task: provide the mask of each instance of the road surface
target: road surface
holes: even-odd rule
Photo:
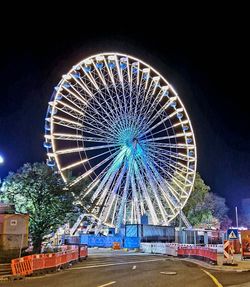
[[[12,282],[1,282],[0,286],[33,287],[107,287],[105,286],[118,287],[163,286],[194,287],[235,286],[250,287],[250,272],[241,272],[243,273],[205,270],[193,263],[165,256],[150,255],[146,255],[135,253],[118,252],[100,253],[90,255],[86,261],[74,265],[69,269],[39,277],[32,277]]]

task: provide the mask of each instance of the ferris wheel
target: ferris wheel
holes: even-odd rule
[[[128,55],[117,53],[102,53],[87,58],[76,64],[67,74],[63,75],[61,80],[55,88],[49,104],[45,121],[45,139],[44,146],[47,150],[48,159],[47,164],[52,167],[56,166],[64,181],[71,187],[89,177],[90,183],[83,192],[83,197],[89,196],[91,200],[90,212],[106,225],[118,227],[125,223],[141,223],[141,215],[148,214],[150,224],[167,225],[179,214],[189,198],[193,186],[196,169],[196,148],[194,135],[189,117],[181,100],[169,82],[152,67],[139,59]]]

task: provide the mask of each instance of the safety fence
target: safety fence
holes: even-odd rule
[[[70,264],[78,261],[79,260],[86,259],[88,255],[88,251],[87,246],[81,246],[81,247],[70,250],[63,252],[54,253],[40,254],[31,255],[12,260],[11,263],[12,275],[18,275],[25,276],[37,273],[44,273],[58,270],[59,269],[67,268]]]
[[[209,248],[203,247],[179,247],[177,251],[178,258],[179,257],[188,258],[192,258],[204,261],[211,264],[217,265],[217,250]]]
[[[223,244],[208,244],[205,246],[211,249],[217,250],[217,253],[222,253],[222,255],[224,251]]]
[[[185,258],[192,258],[204,261],[213,264],[217,264],[217,250],[215,249],[204,247],[191,245],[187,244],[169,243],[141,243],[140,248],[142,252],[154,254],[163,254],[172,256],[176,256]]]
[[[188,244],[169,243],[150,243],[142,242],[140,245],[140,250],[141,248],[142,252],[154,254],[162,254],[174,256],[177,256],[177,251],[179,247],[190,247],[194,245]]]

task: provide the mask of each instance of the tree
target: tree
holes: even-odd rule
[[[190,197],[184,209],[184,212],[192,225],[195,226],[201,226],[205,227],[217,226],[223,228],[225,228],[229,226],[231,222],[227,215],[229,209],[226,205],[225,198],[221,197],[210,191],[210,187],[203,181],[199,173],[197,173],[195,178],[194,187]]]
[[[15,173],[11,172],[4,180],[2,190],[1,199],[15,204],[16,211],[20,213],[28,213],[30,217],[30,223],[29,228],[33,243],[34,251],[40,253],[41,249],[41,244],[44,236],[56,231],[59,226],[63,224],[70,214],[74,209],[73,204],[74,198],[70,190],[65,190],[65,186],[60,176],[56,174],[44,163],[35,163],[33,164],[27,163]]]
[[[211,217],[211,211],[210,213],[208,209],[204,210],[202,208],[205,196],[210,191],[210,187],[207,185],[205,183],[198,172],[197,171],[192,192],[184,208],[184,213],[187,217],[191,224],[194,226],[203,221]]]

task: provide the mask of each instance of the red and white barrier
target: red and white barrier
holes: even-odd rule
[[[186,257],[193,258],[205,261],[212,264],[217,264],[217,249],[215,248],[210,248],[192,245],[193,244],[188,244],[168,243],[140,243],[140,248],[143,252],[147,253],[156,254],[162,254],[181,257]]]
[[[18,259],[14,259],[11,261],[12,275],[21,275],[23,276],[30,275],[35,272],[43,270],[56,270],[62,268],[66,266],[70,263],[79,260],[86,259],[88,255],[88,251],[87,246],[81,246],[79,250],[75,248],[64,252],[54,253],[42,254],[38,254],[27,256]]]
[[[217,250],[205,247],[179,247],[178,250],[178,257],[182,257],[187,258],[185,257],[197,259],[208,262],[209,263],[217,265]]]

